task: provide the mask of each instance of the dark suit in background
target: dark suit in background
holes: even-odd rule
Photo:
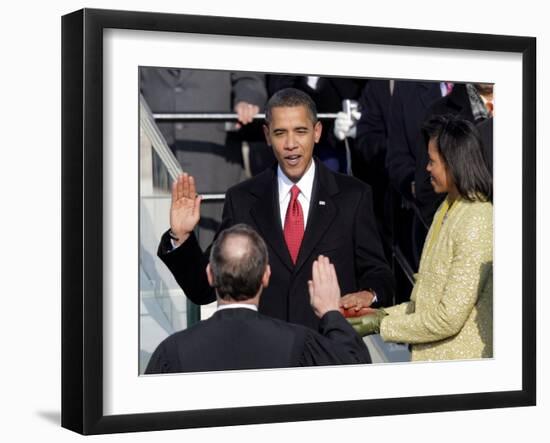
[[[431,105],[437,100],[441,98],[441,91],[439,82],[420,82],[396,81],[390,111],[388,150],[386,164],[391,182],[395,189],[405,198],[410,201],[414,201],[411,184],[415,179],[415,172],[417,163],[418,147],[421,142],[421,126]]]
[[[271,368],[343,364],[350,363],[371,363],[368,351],[363,342],[339,312],[331,311],[323,316],[319,324],[319,333],[303,326],[287,323],[261,314],[246,308],[231,308],[217,311],[212,317],[194,325],[167,338],[156,349],[146,369],[146,374],[162,373]]]
[[[386,163],[390,182],[393,188],[401,197],[394,195],[393,207],[397,217],[394,226],[395,241],[412,265],[413,269],[417,269],[426,232],[426,228],[419,217],[415,212],[411,203],[416,203],[412,190],[412,184],[415,180],[418,150],[422,140],[421,133],[421,127],[429,107],[441,96],[440,82],[428,82],[396,81],[390,107]],[[408,296],[408,290],[402,293]]]
[[[371,289],[376,292],[380,305],[386,306],[392,302],[394,287],[393,275],[385,259],[373,215],[371,191],[369,186],[352,177],[331,172],[320,162],[316,160],[316,169],[309,215],[297,263],[293,266],[284,238],[280,219],[276,165],[260,174],[229,189],[226,195],[221,230],[238,223],[245,223],[257,230],[267,244],[272,272],[270,286],[265,289],[260,301],[259,312],[273,317],[317,329],[319,320],[314,314],[309,303],[307,282],[311,277],[312,262],[321,254],[326,255],[335,266],[342,295],[362,289]],[[168,267],[189,299],[198,304],[206,304],[215,300],[215,292],[209,287],[204,270],[208,262],[209,249],[203,254],[193,234],[173,252],[169,237],[166,232],[159,245],[158,255]]]
[[[361,116],[357,123],[357,131],[354,144],[356,152],[360,154],[363,167],[360,171],[355,168],[356,161],[354,157],[354,175],[371,186],[373,193],[373,206],[379,231],[382,238],[387,259],[391,260],[391,225],[388,221],[390,217],[389,197],[388,193],[389,181],[385,164],[387,151],[387,144],[390,106],[392,97],[389,80],[369,80],[362,92],[359,101]]]
[[[489,171],[492,176],[493,170],[493,116],[483,121],[477,125],[483,143],[484,153],[484,157],[486,161]]]

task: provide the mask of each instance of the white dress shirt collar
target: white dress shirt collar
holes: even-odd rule
[[[297,183],[292,182],[283,172],[280,166],[277,167],[277,177],[278,187],[279,203],[281,219],[281,226],[284,226],[284,222],[288,205],[290,201],[290,190],[295,183],[300,190],[300,193],[298,199],[301,205],[304,216],[304,227],[307,223],[310,203],[312,196],[316,165],[313,158],[309,167],[301,178]]]
[[[219,304],[217,307],[216,311],[218,311],[226,309],[230,309],[243,308],[252,310],[256,311],[258,310],[257,305],[248,303],[229,303],[227,304]]]

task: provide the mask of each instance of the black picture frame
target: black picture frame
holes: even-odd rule
[[[523,406],[536,405],[536,142],[536,38],[524,37],[400,29],[218,17],[86,9],[66,15],[62,20],[62,426],[83,434],[93,434],[296,421]],[[102,146],[103,128],[102,114],[103,94],[103,31],[110,28],[235,36],[261,37],[433,48],[463,49],[516,53],[522,56],[522,197],[522,349],[522,388],[514,391],[282,405],[119,415],[105,415],[103,409],[103,225],[103,150]]]

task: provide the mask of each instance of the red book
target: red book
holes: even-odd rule
[[[361,308],[360,310],[357,310],[353,307],[348,309],[344,309],[341,306],[340,311],[345,318],[359,317],[364,315],[373,314],[375,311],[375,309],[368,307]]]

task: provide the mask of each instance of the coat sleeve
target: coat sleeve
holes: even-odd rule
[[[387,138],[387,130],[386,111],[384,107],[389,108],[390,98],[389,92],[385,92],[384,87],[389,91],[389,81],[380,81],[372,80],[367,83],[364,89],[359,100],[362,109],[360,118],[357,124],[356,148],[360,151],[365,161],[369,163],[381,153],[386,152]]]
[[[206,275],[206,267],[208,263],[209,249],[203,253],[198,243],[194,233],[181,245],[175,249],[171,249],[170,238],[167,231],[163,236],[157,252],[158,256],[168,268],[187,297],[194,303],[200,305],[211,303],[215,300],[215,294],[213,289],[209,286]]]
[[[416,146],[411,144],[415,142],[408,139],[407,132],[405,125],[405,114],[403,94],[403,87],[400,82],[396,82],[393,96],[391,101],[389,117],[386,165],[391,183],[398,192],[409,200],[413,201],[411,185],[415,178],[415,174],[416,160],[415,156]]]
[[[262,110],[264,109],[267,98],[267,93],[265,81],[265,75],[240,72],[233,72],[231,75],[233,90],[233,105],[234,105],[240,102],[245,102],[256,105]]]
[[[339,312],[335,311],[330,311],[323,316],[319,325],[319,334],[312,330],[307,333],[303,350],[300,360],[300,366],[312,366],[342,364],[360,364],[371,363],[371,357],[365,344],[351,326]]]
[[[167,348],[166,342],[162,342],[155,350],[150,359],[145,370],[145,374],[157,374],[174,372],[175,366],[171,360],[169,355],[170,353]]]
[[[483,211],[476,215],[469,215],[462,219],[452,240],[453,254],[449,272],[444,282],[433,281],[429,284],[424,285],[419,289],[441,288],[442,292],[441,296],[433,295],[440,300],[430,308],[407,315],[389,315],[382,320],[381,327],[381,336],[386,341],[409,343],[413,344],[435,342],[455,335],[461,330],[476,304],[479,295],[492,268],[492,205],[487,205]]]
[[[215,291],[209,285],[206,275],[206,267],[209,261],[209,257],[211,244],[203,254],[194,233],[181,245],[173,250],[167,230],[162,236],[157,253],[158,256],[168,268],[187,297],[195,304],[202,305],[210,303],[216,300]],[[221,224],[216,234],[216,238],[220,232],[233,224],[233,215],[231,194],[230,190],[226,196],[223,211]]]

